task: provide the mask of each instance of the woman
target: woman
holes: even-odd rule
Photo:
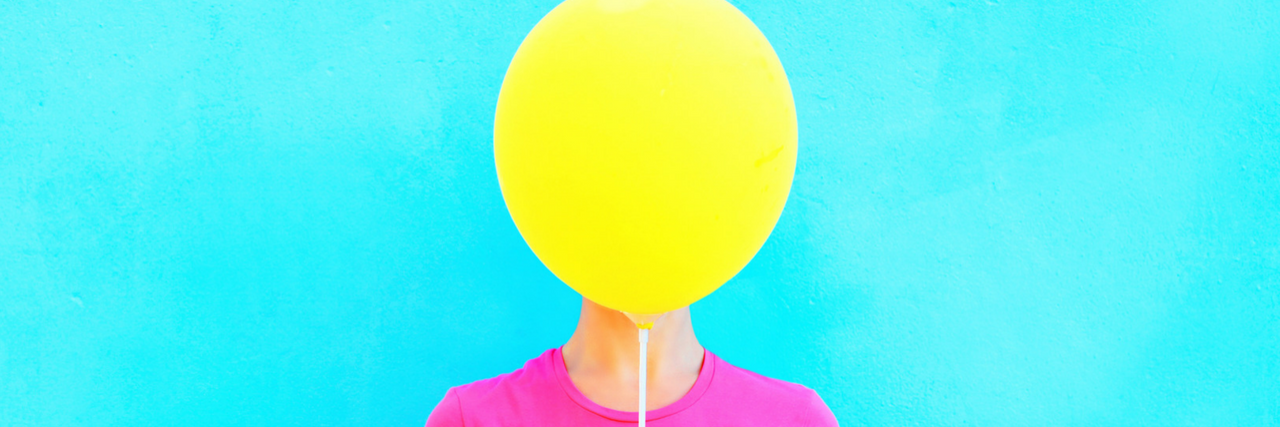
[[[514,372],[450,389],[427,420],[427,427],[523,425],[536,426],[613,426],[637,423],[639,343],[635,324],[624,315],[584,298],[579,324],[568,342],[531,360]],[[694,333],[688,307],[664,314],[653,324],[648,351],[647,424],[654,427],[675,426],[838,426],[833,414],[814,391],[800,385],[764,377],[727,363],[701,346]]]

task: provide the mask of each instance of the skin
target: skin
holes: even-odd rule
[[[577,329],[562,349],[564,362],[571,380],[578,390],[591,401],[610,409],[633,412],[638,411],[639,344],[637,327],[624,314],[584,299]],[[665,314],[656,320],[650,334],[648,358],[647,410],[654,410],[676,402],[690,390],[696,381],[702,365],[704,351],[693,331],[688,306]]]

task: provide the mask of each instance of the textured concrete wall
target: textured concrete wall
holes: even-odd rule
[[[523,243],[503,207],[491,159],[492,114],[504,69],[522,37],[555,1],[64,2],[11,0],[0,3],[0,426],[420,425],[448,386],[500,374],[567,338],[576,319],[577,297],[544,269]],[[699,335],[708,347],[740,366],[818,389],[845,425],[1280,425],[1280,25],[1280,7],[1275,1],[832,1],[735,1],[773,41],[793,83],[801,127],[800,161],[791,199],[771,241],[737,278],[693,308]]]

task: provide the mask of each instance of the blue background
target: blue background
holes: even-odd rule
[[[0,420],[4,426],[421,425],[447,387],[510,371],[571,335],[580,299],[543,268],[520,238],[503,205],[492,162],[492,117],[504,69],[524,35],[556,1],[71,2],[8,0],[0,3]],[[1280,426],[1280,3],[1269,0],[1195,1],[820,1],[788,2],[735,1],[772,40],[791,78],[800,119],[801,151],[792,196],[771,239],[745,271],[693,309],[699,336],[708,347],[739,366],[818,389],[844,425],[1221,425]]]

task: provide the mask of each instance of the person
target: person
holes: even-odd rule
[[[547,426],[616,426],[637,423],[639,346],[637,328],[625,315],[584,298],[579,322],[573,335],[562,347],[549,349],[514,372],[449,389],[426,421],[426,427]],[[732,365],[702,347],[694,333],[688,307],[664,314],[654,322],[650,337],[648,355],[647,425],[654,427],[681,426],[838,426],[833,414],[815,391],[804,386],[765,377]]]

